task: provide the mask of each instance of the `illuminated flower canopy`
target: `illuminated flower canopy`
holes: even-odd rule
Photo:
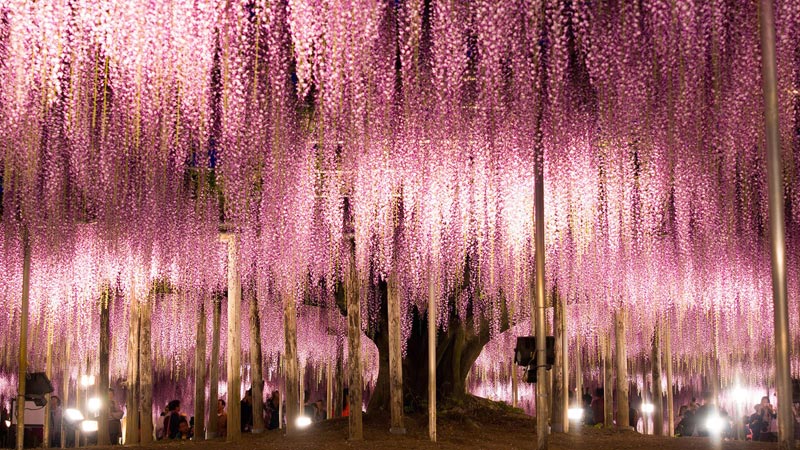
[[[452,300],[459,314],[467,314],[466,300],[499,331],[504,305],[513,324],[525,324],[531,312],[534,148],[539,135],[544,146],[547,287],[569,302],[569,336],[585,348],[586,363],[596,361],[597,337],[610,328],[611,310],[624,305],[630,309],[629,356],[646,354],[657,318],[669,318],[676,357],[687,374],[702,370],[702,355],[721,355],[723,368],[746,364],[760,378],[770,363],[772,332],[758,14],[755,2],[660,0],[629,2],[537,0],[398,0],[170,1],[0,0],[0,166],[3,178],[0,268],[0,345],[7,350],[0,371],[11,373],[15,366],[21,284],[21,232],[27,227],[32,241],[32,367],[42,367],[46,329],[51,322],[58,340],[71,342],[72,375],[96,352],[97,298],[108,282],[120,290],[113,314],[113,374],[123,375],[128,298],[156,302],[154,326],[158,370],[184,377],[193,346],[195,305],[224,289],[225,257],[217,237],[221,222],[238,233],[243,286],[259,299],[265,322],[264,352],[276,355],[281,347],[279,294],[293,295],[301,308],[300,347],[311,360],[333,354],[344,329],[333,302],[334,288],[347,270],[346,222],[352,218],[358,271],[366,279],[399,273],[406,336],[413,308],[426,310],[429,275],[437,277],[440,309]],[[800,256],[800,93],[800,3],[776,0],[780,116],[786,198],[791,323],[797,324]],[[487,346],[479,373],[508,356],[508,345]],[[160,306],[149,288],[165,280],[176,297]],[[375,321],[374,299],[366,299],[364,317]]]

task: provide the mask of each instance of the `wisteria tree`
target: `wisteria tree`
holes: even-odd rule
[[[2,180],[0,345],[9,350],[0,362],[0,393],[11,393],[19,329],[24,241],[31,247],[31,367],[43,367],[48,333],[71,348],[57,358],[58,373],[74,381],[97,356],[98,306],[105,285],[119,291],[112,312],[111,373],[122,377],[130,304],[154,304],[153,335],[171,345],[155,346],[157,380],[185,377],[195,331],[191,323],[200,304],[224,288],[225,256],[219,242],[220,225],[237,236],[239,273],[262,314],[264,352],[275,362],[283,344],[280,305],[294,300],[299,310],[299,354],[312,366],[335,354],[346,333],[336,299],[349,272],[358,275],[364,330],[380,351],[378,378],[371,408],[381,408],[385,399],[388,290],[396,288],[401,309],[405,386],[411,398],[424,397],[425,330],[430,299],[437,310],[439,392],[457,397],[471,390],[507,397],[508,376],[494,366],[510,360],[508,334],[528,333],[532,276],[533,178],[537,149],[544,153],[546,284],[568,304],[570,342],[581,347],[586,368],[595,363],[600,341],[611,330],[613,311],[629,310],[628,354],[633,361],[647,361],[656,323],[670,323],[677,370],[689,380],[718,363],[723,383],[733,383],[736,371],[753,383],[765,383],[772,340],[762,97],[757,2],[666,0],[630,2],[565,0],[432,0],[130,1],[0,0],[0,169]],[[779,112],[783,156],[791,321],[797,323],[800,256],[800,132],[800,4],[791,0],[776,0]],[[168,300],[150,295],[159,282],[173,286]]]

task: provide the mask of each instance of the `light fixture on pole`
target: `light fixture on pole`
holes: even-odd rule
[[[95,384],[95,376],[93,375],[82,375],[80,379],[80,383],[83,388],[85,389]]]

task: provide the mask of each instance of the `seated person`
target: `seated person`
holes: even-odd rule
[[[187,420],[185,416],[182,416],[178,424],[178,432],[173,439],[185,440],[190,440],[193,436],[191,429]]]
[[[118,444],[122,437],[122,431],[121,420],[123,416],[123,412],[114,400],[114,390],[109,388],[108,398],[109,396],[109,409],[108,414],[109,425],[108,425],[110,444]]]
[[[167,439],[173,439],[178,436],[181,419],[185,419],[186,418],[180,414],[180,400],[172,400],[167,407],[168,412],[164,418],[164,437]],[[187,422],[187,428],[188,426],[188,420]]]

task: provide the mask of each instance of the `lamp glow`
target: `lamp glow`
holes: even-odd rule
[[[83,415],[80,410],[70,408],[64,411],[64,419],[71,423],[79,422],[85,420]]]
[[[85,388],[91,386],[95,385],[95,379],[94,375],[82,375],[80,380],[81,386]]]
[[[5,422],[5,426],[8,428],[12,427],[11,426],[11,422],[10,420],[6,420]]]
[[[722,417],[717,414],[712,414],[706,421],[706,427],[710,435],[715,436],[721,435],[725,427],[725,421]]]
[[[96,421],[83,421],[81,424],[81,430],[86,433],[95,432],[98,430],[98,422]]]
[[[583,417],[584,412],[582,408],[569,408],[567,412],[568,414],[568,419],[572,421],[577,421],[582,419]]]
[[[304,416],[300,416],[296,419],[295,423],[298,428],[306,428],[311,425],[312,421],[310,417]]]
[[[88,399],[87,407],[89,411],[95,413],[99,411],[101,407],[101,402],[100,398],[96,397],[95,397]]]
[[[646,414],[652,414],[654,411],[654,405],[651,403],[643,403],[641,407],[643,413]]]
[[[747,389],[740,387],[736,387],[731,392],[733,399],[738,403],[743,403],[747,402],[750,397],[750,393]]]

